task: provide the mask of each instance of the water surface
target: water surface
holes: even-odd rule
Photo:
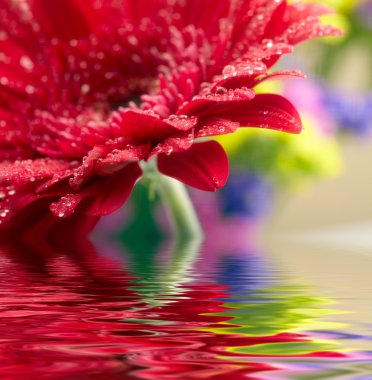
[[[11,380],[26,379],[232,379],[312,379],[324,378],[349,379],[372,379],[372,356],[369,351],[369,325],[355,320],[348,325],[339,322],[338,316],[351,310],[342,310],[342,301],[326,297],[268,252],[259,248],[256,244],[219,244],[216,239],[210,239],[201,245],[196,242],[156,242],[129,247],[118,241],[92,243],[87,240],[76,242],[54,244],[38,243],[3,243],[0,250],[0,343],[1,379]],[[363,351],[353,343],[361,341],[365,343]]]

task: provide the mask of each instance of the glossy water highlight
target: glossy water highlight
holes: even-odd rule
[[[342,349],[336,344],[338,331],[333,325],[317,322],[319,316],[332,314],[330,300],[314,295],[304,286],[294,286],[286,283],[286,275],[270,263],[268,256],[258,250],[237,247],[227,250],[207,241],[201,248],[197,241],[161,243],[158,250],[132,251],[116,242],[98,244],[99,252],[87,239],[69,244],[1,244],[0,308],[0,335],[1,379],[9,380],[28,379],[182,379],[261,379],[314,378],[322,374],[344,373],[347,366],[362,367],[368,363],[367,355]]]

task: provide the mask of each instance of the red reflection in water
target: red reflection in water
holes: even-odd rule
[[[299,342],[309,340],[306,336],[299,334],[283,333],[272,336],[250,337],[234,334],[223,334],[200,330],[222,327],[217,322],[227,322],[229,317],[205,315],[226,310],[220,298],[227,298],[226,287],[219,285],[212,279],[197,280],[190,285],[181,285],[176,293],[152,295],[154,302],[142,296],[134,277],[122,267],[122,262],[101,256],[87,239],[71,244],[66,243],[49,245],[45,242],[24,245],[2,244],[0,251],[0,345],[1,379],[6,380],[31,379],[130,379],[134,378],[162,380],[172,378],[179,380],[192,378],[235,379],[254,379],[257,373],[276,369],[276,367],[262,363],[256,358],[252,359],[248,355],[226,352],[227,348],[279,342]],[[312,355],[339,356],[339,353],[313,353]]]

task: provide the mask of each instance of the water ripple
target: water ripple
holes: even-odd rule
[[[107,256],[103,244],[98,252],[88,240],[70,244],[43,246],[3,243],[0,249],[0,340],[1,380],[34,379],[167,379],[171,378],[184,379],[269,379],[310,378],[316,374],[324,374],[328,378],[357,373],[360,379],[370,370],[370,354],[340,350],[335,341],[342,339],[363,339],[365,337],[334,330],[326,323],[322,329],[316,329],[318,316],[332,314],[331,301],[314,295],[305,287],[286,284],[284,275],[267,262],[267,257],[261,252],[218,252],[213,256],[208,250],[208,244],[201,248],[194,245],[166,245],[160,248],[161,254],[154,253],[151,266],[141,260],[141,251],[133,260],[121,246]],[[208,266],[204,256],[208,252]]]

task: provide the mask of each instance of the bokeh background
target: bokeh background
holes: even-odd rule
[[[309,151],[316,157],[315,162],[320,162],[328,170],[321,181],[316,180],[315,176],[310,188],[298,193],[292,193],[286,205],[285,212],[275,209],[275,227],[286,230],[301,230],[318,227],[355,225],[366,226],[371,225],[372,209],[370,198],[372,187],[372,172],[370,166],[372,159],[372,42],[372,1],[336,1],[326,1],[337,10],[338,14],[329,16],[327,21],[334,23],[344,30],[344,37],[313,42],[298,51],[297,59],[311,78],[307,82],[286,84],[293,95],[293,101],[308,114],[313,121],[313,127],[317,132],[326,130],[336,146],[333,151],[327,147],[322,151],[316,141]],[[368,228],[359,228],[358,239],[367,233]]]

